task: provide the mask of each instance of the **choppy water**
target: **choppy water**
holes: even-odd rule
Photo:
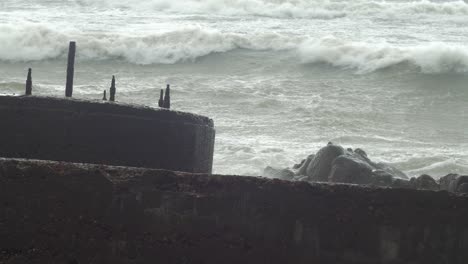
[[[173,109],[203,114],[213,118],[217,129],[214,169],[216,173],[258,175],[266,165],[291,166],[330,141],[349,147],[365,149],[373,160],[390,162],[411,175],[427,173],[436,177],[451,172],[468,174],[468,4],[462,1],[292,0],[60,0],[1,0],[0,5],[0,93],[23,93],[27,67],[33,67],[34,94],[63,96],[68,41],[75,40],[78,45],[75,79],[75,97],[100,99],[103,90],[109,87],[111,74],[117,77],[118,100],[153,106],[157,106],[159,91],[167,83],[172,84]]]

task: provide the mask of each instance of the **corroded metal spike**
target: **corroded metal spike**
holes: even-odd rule
[[[74,68],[75,57],[76,47],[76,42],[73,41],[69,43],[68,63],[67,66],[67,74],[66,85],[65,96],[68,97],[72,97],[73,89]]]
[[[115,77],[113,74],[112,78],[110,90],[110,96],[109,100],[111,101],[115,101],[116,88],[115,85]]]
[[[162,88],[160,91],[160,96],[158,104],[159,107],[163,107],[164,105],[164,97],[163,99],[164,95],[164,91]]]
[[[26,83],[26,89],[25,94],[27,95],[31,95],[32,93],[32,69],[30,68],[29,67],[28,72]]]
[[[170,109],[170,85],[168,84],[166,88],[165,94],[164,97],[163,108]]]

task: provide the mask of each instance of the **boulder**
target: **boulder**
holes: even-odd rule
[[[439,184],[430,176],[425,174],[415,178],[411,178],[410,182],[414,187],[416,189],[435,190],[439,190],[440,188]]]
[[[454,187],[453,186],[454,181],[456,180],[459,175],[457,174],[449,174],[445,176],[444,176],[439,179],[440,188],[441,190],[445,190],[450,192],[454,192],[456,191]]]
[[[386,172],[393,176],[393,177],[403,179],[409,179],[409,178],[406,174],[394,167],[388,164],[384,163],[380,162],[382,163],[374,163],[373,166],[378,169]]]
[[[332,168],[332,164],[335,159],[339,156],[345,154],[345,150],[341,146],[332,144],[331,141],[327,146],[319,150],[315,157],[309,164],[306,170],[306,175],[308,176],[310,181],[317,181],[324,182],[328,181],[329,175]]]
[[[378,170],[377,170],[373,172],[373,175],[371,185],[379,186],[383,187],[387,187],[392,185],[394,181],[394,177],[390,174],[384,171]]]
[[[467,182],[468,184],[468,176],[466,175],[461,175],[457,177],[453,183],[453,187],[455,191],[455,192],[460,193],[468,193],[464,190],[467,188],[463,187]]]
[[[292,169],[297,170],[301,168],[304,164],[306,160],[307,159],[303,159],[300,163],[296,164],[293,165]]]
[[[264,177],[272,178],[276,178],[286,180],[293,180],[295,173],[288,169],[277,169],[269,166],[264,169],[263,174]]]
[[[300,166],[297,171],[296,174],[297,175],[307,176],[307,169],[312,160],[314,160],[315,156],[315,154],[311,154],[305,159],[301,162]]]
[[[368,184],[380,186],[397,186],[403,188],[412,188],[413,183],[410,183],[406,174],[389,164],[372,162],[365,151],[359,148],[354,149],[350,148],[345,149],[341,146],[329,142],[326,146],[322,148],[314,155],[310,155],[299,163],[294,165],[292,171],[288,169],[283,170],[275,169],[270,167],[265,169],[264,176],[284,179],[301,180],[305,180],[313,182],[331,182],[361,184]],[[428,180],[421,183],[418,181],[414,182],[422,188],[432,188],[433,184],[431,185]],[[396,181],[396,179],[401,179],[404,181]],[[294,175],[290,174],[294,171]]]
[[[372,174],[373,168],[367,163],[353,155],[341,155],[334,159],[331,170],[328,180],[331,182],[347,183],[362,184],[369,184],[372,180]]]
[[[440,187],[440,189],[455,193],[468,193],[468,189],[467,191],[468,186],[464,185],[466,184],[468,185],[468,175],[449,174],[439,179]]]
[[[398,178],[394,178],[396,179],[393,179],[391,186],[393,188],[412,189],[414,189],[414,187],[410,181],[408,180]]]
[[[457,193],[459,193],[468,194],[468,183],[463,183],[457,187]]]
[[[371,163],[370,159],[368,158],[367,153],[363,150],[359,148],[358,148],[354,150],[354,153],[358,155],[360,158],[369,163]]]

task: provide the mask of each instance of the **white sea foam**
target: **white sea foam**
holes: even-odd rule
[[[82,34],[78,32],[60,32],[42,25],[29,25],[21,26],[5,25],[0,27],[0,60],[7,61],[30,61],[52,59],[65,56],[68,40],[73,39],[77,41],[80,49],[78,56],[85,59],[123,59],[131,63],[142,64],[162,63],[167,64],[193,60],[199,57],[214,53],[225,52],[240,48],[256,50],[283,50],[295,47],[295,41],[288,37],[274,33],[269,33],[253,35],[245,35],[233,33],[223,33],[217,30],[194,27],[184,28],[142,36],[137,36],[118,34],[97,33],[93,34]]]
[[[468,170],[468,164],[460,159],[451,158],[438,162],[429,164],[426,166],[412,170],[406,172],[412,176],[416,176],[424,174],[428,174],[436,178],[439,178],[446,175],[448,172],[453,173],[462,174]]]
[[[418,67],[422,73],[447,73],[452,72],[457,73],[468,72],[468,47],[459,45],[440,43],[435,43],[421,44],[414,46],[399,46],[386,43],[372,43],[347,41],[333,37],[327,37],[317,40],[309,40],[302,43],[298,49],[299,55],[304,63],[327,63],[331,65],[347,68],[354,69],[361,73],[366,73],[406,63]]]
[[[283,18],[314,18],[325,19],[340,18],[346,16],[377,14],[388,16],[402,17],[404,14],[408,19],[415,15],[431,15],[435,14],[444,15],[464,15],[468,14],[468,5],[463,1],[437,2],[427,0],[413,1],[374,1],[364,0],[348,1],[326,0],[223,0],[208,0],[204,1],[194,0],[150,0],[146,1],[132,0],[74,0],[78,5],[83,6],[95,5],[99,6],[130,9],[159,11],[173,13],[187,13],[231,15],[248,15],[263,16]]]
[[[294,37],[277,33],[252,34],[226,33],[213,29],[197,27],[187,27],[151,34],[134,36],[129,34],[107,33],[98,33],[86,34],[76,31],[61,32],[45,25],[27,24],[22,26],[12,25],[6,25],[0,26],[0,60],[7,61],[33,61],[60,58],[66,56],[67,44],[69,39],[77,40],[79,44],[78,58],[91,60],[120,59],[136,64],[153,64],[157,63],[170,64],[179,62],[192,61],[200,57],[215,53],[227,52],[238,49],[280,51],[287,50],[297,50],[297,60],[303,63],[326,63],[334,66],[352,69],[360,73],[367,73],[402,64],[407,64],[417,67],[422,73],[461,73],[468,72],[468,47],[459,45],[443,43],[423,43],[413,46],[401,46],[385,43],[357,42],[331,37],[315,39],[298,36]]]

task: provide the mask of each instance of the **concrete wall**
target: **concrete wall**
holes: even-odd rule
[[[49,160],[78,162],[156,168],[192,172],[210,173],[212,168],[215,131],[213,127],[213,121],[209,118],[181,112],[132,106],[99,101],[95,102],[56,98],[0,96],[0,157],[31,158]]]
[[[87,263],[138,264],[155,263],[173,264],[232,263],[273,264],[277,263],[364,264],[390,263],[395,264],[468,264],[468,197],[455,195],[444,192],[370,188],[348,185],[324,185],[246,177],[194,174],[155,170],[60,163],[8,160],[0,159],[0,263]]]

